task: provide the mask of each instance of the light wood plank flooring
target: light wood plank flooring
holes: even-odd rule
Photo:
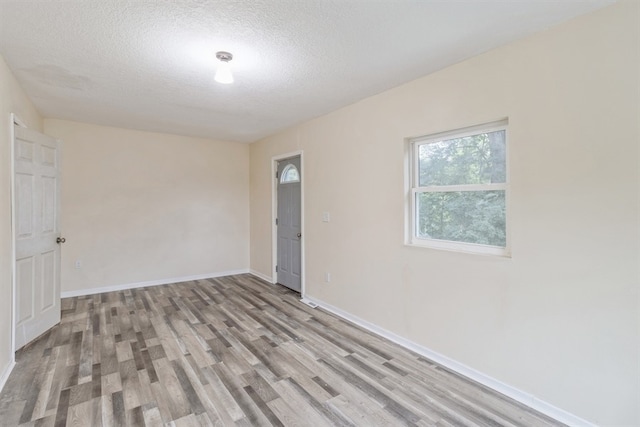
[[[556,426],[560,424],[497,393],[457,375],[436,364],[319,309],[312,309],[298,301],[298,295],[283,287],[271,285],[247,274],[220,278],[63,299],[61,323],[19,353],[17,365],[0,396],[0,424],[10,426],[211,426],[252,426],[259,425],[290,426],[468,426]]]

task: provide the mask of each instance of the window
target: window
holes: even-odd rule
[[[289,164],[284,167],[280,180],[280,183],[291,183],[300,181],[300,177],[298,169],[293,164]]]
[[[414,245],[489,254],[508,255],[506,212],[507,208],[507,120],[457,131],[410,139],[410,178],[411,186],[409,219],[411,232],[408,243]]]

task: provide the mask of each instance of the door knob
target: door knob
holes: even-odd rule
[[[297,237],[300,238],[301,238],[302,234],[301,233],[297,233]]]
[[[58,244],[65,243],[66,241],[66,239],[62,237],[58,237],[56,240],[57,245]]]

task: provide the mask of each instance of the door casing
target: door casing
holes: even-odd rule
[[[300,158],[301,202],[301,232],[303,237],[301,244],[301,289],[300,291],[301,299],[305,299],[305,248],[306,244],[305,233],[305,214],[304,210],[305,204],[305,169],[303,151],[299,151],[291,152],[272,157],[271,177],[272,187],[272,218],[271,222],[272,226],[272,274],[271,283],[275,284],[277,281],[277,274],[276,270],[277,260],[277,228],[276,224],[277,212],[278,181],[276,175],[279,161],[289,158],[299,156]]]
[[[16,114],[11,113],[9,118],[10,138],[10,186],[11,220],[11,268],[11,324],[11,350],[12,364],[15,364],[16,338],[17,295],[16,282],[16,247],[15,243],[16,239],[15,201],[15,136],[15,125],[27,128],[25,123]]]

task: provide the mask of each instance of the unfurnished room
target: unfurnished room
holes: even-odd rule
[[[640,0],[0,0],[0,426],[567,426],[640,427]]]

